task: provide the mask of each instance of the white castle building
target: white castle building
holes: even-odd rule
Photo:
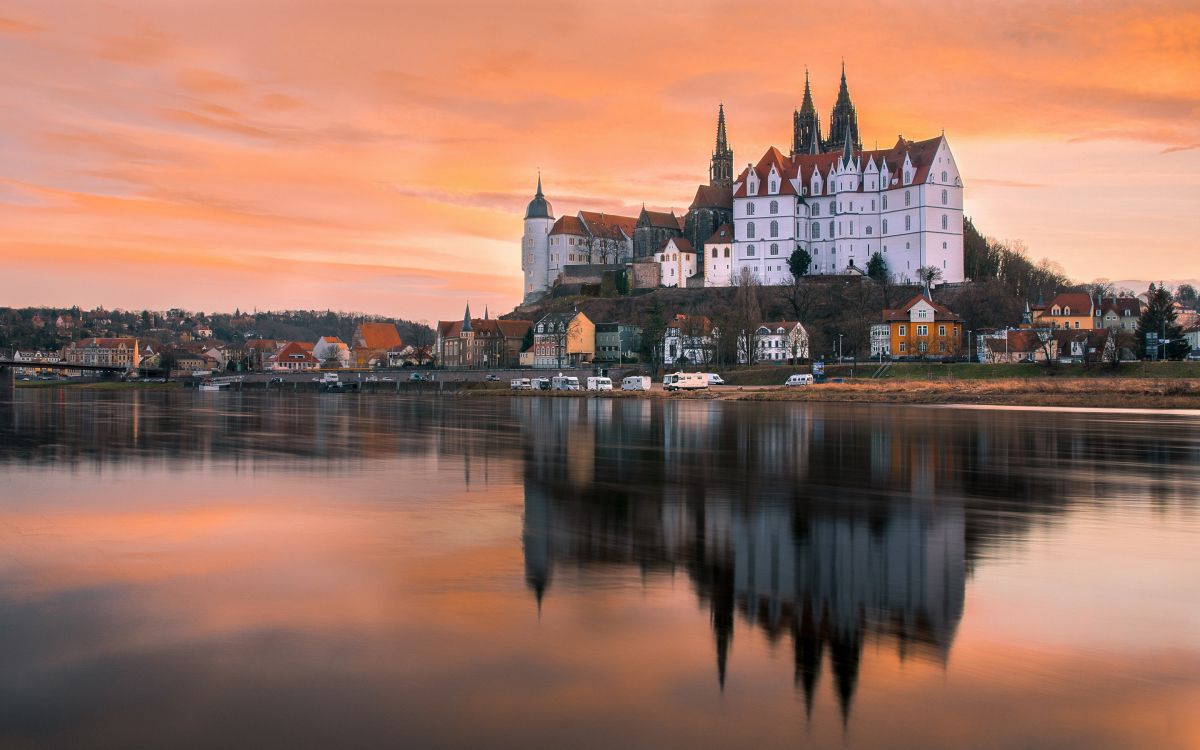
[[[809,275],[862,274],[877,253],[898,281],[918,282],[921,268],[935,268],[944,282],[963,282],[963,183],[945,135],[917,142],[900,137],[891,148],[863,150],[856,111],[850,99],[844,65],[837,100],[832,112],[829,137],[823,139],[807,75],[802,107],[794,112],[792,146],[788,156],[774,146],[734,178],[732,149],[728,145],[723,107],[719,109],[716,144],[710,164],[710,183],[699,186],[686,217],[643,210],[638,218],[583,212],[556,220],[538,177],[537,193],[526,209],[522,242],[523,296],[527,302],[546,294],[569,265],[616,265],[671,260],[672,268],[663,267],[660,278],[663,285],[689,287],[737,285],[745,273],[764,286],[791,283],[790,256],[799,249],[810,255]],[[679,278],[678,247],[666,247],[675,237],[683,240],[696,254],[689,279]]]

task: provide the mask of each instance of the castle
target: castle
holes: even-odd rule
[[[831,114],[828,137],[823,136],[807,73],[801,107],[793,112],[792,145],[787,155],[774,147],[735,176],[723,105],[719,109],[708,184],[699,186],[685,216],[642,209],[637,218],[585,211],[557,218],[543,193],[540,173],[536,193],[525,212],[521,254],[526,303],[547,294],[558,279],[574,267],[643,268],[659,265],[657,284],[693,287],[735,285],[746,273],[761,285],[787,284],[792,278],[788,259],[797,248],[810,257],[809,274],[862,274],[873,255],[879,254],[891,274],[901,281],[918,281],[921,269],[936,269],[945,283],[963,281],[963,185],[945,134],[919,142],[899,138],[891,148],[864,150],[843,64],[838,95]]]

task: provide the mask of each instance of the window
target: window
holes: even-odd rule
[[[907,231],[911,230],[911,217],[907,216],[905,218],[905,230]]]
[[[899,351],[901,352],[905,352],[906,350],[906,342],[901,341],[899,344]]]
[[[835,237],[835,232],[834,221],[831,220],[829,223],[829,234],[830,238]]]
[[[867,235],[872,235],[872,228],[871,226],[867,226],[865,231]]]
[[[777,184],[773,179],[769,184],[769,193],[773,193],[777,192]]]
[[[928,336],[928,326],[923,324],[917,326],[917,336]]]
[[[948,192],[945,188],[941,192],[941,200],[943,205],[948,205]]]
[[[815,239],[820,239],[821,235],[820,230],[820,224],[817,222],[812,222],[811,226],[812,238]]]
[[[887,209],[887,196],[885,195],[881,197],[882,207],[882,209],[885,210]]]
[[[944,183],[948,181],[948,175],[946,171],[942,171],[941,174],[941,181]],[[942,193],[945,194],[945,192]]]
[[[882,231],[885,235],[888,232],[888,228],[887,219],[882,220]]]
[[[778,221],[772,220],[770,223],[770,237],[778,237],[779,227]]]
[[[755,212],[755,207],[753,202],[748,202],[746,206],[746,214],[752,216]]]
[[[905,206],[907,207],[911,205],[911,195],[910,191],[905,191]]]
[[[779,248],[778,244],[773,243],[770,247],[770,255],[779,255]]]
[[[754,223],[750,222],[747,226],[747,237],[752,239],[756,237],[755,227]]]
[[[948,215],[943,214],[941,218],[941,224],[943,230],[948,230]]]
[[[746,255],[749,257],[755,257],[755,249],[753,245],[748,245],[746,251]]]
[[[771,215],[772,214],[776,214],[779,210],[778,205],[778,201],[772,200],[769,205]]]
[[[946,327],[943,325],[939,325],[938,330],[938,335],[944,337],[946,334]]]
[[[712,257],[717,259],[718,255],[718,249],[714,247],[712,250]]]
[[[817,203],[812,203],[812,211],[811,213],[813,217],[820,216],[820,205]]]
[[[729,256],[730,258],[730,250],[728,247],[724,249],[724,257],[728,258]]]
[[[903,336],[907,335],[906,334],[906,325],[902,324],[898,326],[898,335]]]

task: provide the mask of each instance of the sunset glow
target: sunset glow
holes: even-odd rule
[[[866,146],[946,133],[966,184],[966,212],[985,234],[1025,241],[1033,258],[1049,257],[1076,279],[1181,279],[1200,275],[1194,239],[1200,232],[1200,16],[1196,3],[867,3],[845,13],[804,12],[792,3],[487,3],[440,5],[363,1],[59,2],[16,0],[0,9],[0,86],[6,106],[0,125],[0,255],[9,271],[0,277],[3,304],[205,309],[326,308],[428,319],[461,315],[462,301],[504,312],[520,300],[521,211],[531,196],[539,167],[557,215],[584,209],[633,212],[642,206],[682,211],[705,178],[718,102],[725,102],[736,166],[756,160],[770,144],[786,147],[807,64],[822,118],[829,114],[843,57]]]

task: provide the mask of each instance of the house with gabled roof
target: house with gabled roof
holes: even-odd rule
[[[962,352],[963,326],[961,317],[943,305],[933,301],[927,291],[913,297],[900,307],[883,311],[883,323],[888,325],[890,335],[889,348],[893,359],[922,358],[957,358]]]

